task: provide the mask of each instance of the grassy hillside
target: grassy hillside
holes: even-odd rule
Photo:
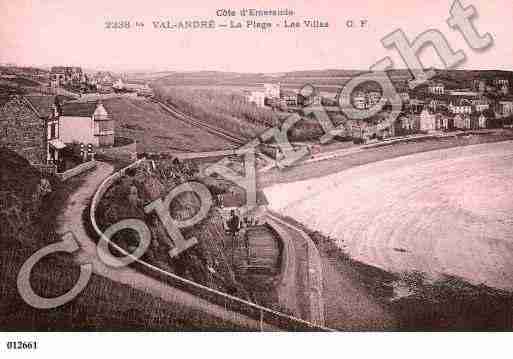
[[[38,191],[38,187],[41,177],[39,173],[23,158],[12,151],[0,148],[0,229],[0,243],[4,245],[11,242],[15,242],[27,244],[36,242],[32,235],[40,231],[39,221],[40,209],[43,199]]]
[[[224,149],[233,146],[231,143],[199,129],[188,125],[180,121],[173,118],[157,104],[141,98],[116,98],[104,100],[104,105],[115,120],[116,132],[121,136],[137,140],[137,151],[142,152],[175,151],[181,152],[186,151],[207,151]]]

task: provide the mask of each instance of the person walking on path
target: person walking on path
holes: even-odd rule
[[[236,238],[240,228],[240,220],[238,216],[236,215],[234,210],[231,210],[231,215],[227,223],[230,235],[232,236],[232,265],[234,261],[234,254],[236,243]]]

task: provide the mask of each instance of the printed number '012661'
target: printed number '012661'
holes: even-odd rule
[[[105,28],[108,29],[128,29],[132,26],[131,25],[130,21],[106,21],[105,24]]]
[[[6,345],[8,350],[33,350],[37,349],[37,342],[35,341],[8,341]]]

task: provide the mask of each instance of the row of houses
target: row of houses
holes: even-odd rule
[[[448,112],[442,113],[435,113],[427,109],[423,109],[420,113],[402,113],[397,119],[393,120],[382,114],[382,119],[375,121],[363,121],[349,120],[346,124],[349,135],[354,138],[360,138],[367,140],[374,138],[385,138],[420,132],[424,132],[429,133],[434,132],[456,130],[473,130],[484,129],[490,127],[492,118],[487,113],[473,114],[453,114]]]
[[[109,72],[100,71],[94,74],[87,74],[79,67],[74,67],[56,66],[51,68],[50,79],[50,86],[54,88],[58,87],[69,86],[81,90],[87,88],[93,89],[100,93],[110,93],[118,91],[135,92],[143,96],[152,96],[152,89],[146,84],[145,85],[125,83],[121,77],[116,77]]]
[[[435,113],[425,108],[421,113],[417,115],[405,116],[399,117],[400,125],[403,129],[407,129],[412,130],[416,129],[427,132],[446,130],[458,130],[483,129],[488,127],[489,117],[486,113],[474,113],[470,114],[466,113],[443,113],[441,112]]]
[[[64,66],[55,66],[51,68],[50,75],[50,86],[54,88],[58,87],[71,86],[77,88],[81,88],[87,86],[96,88],[99,92],[108,92],[112,90],[115,80],[111,74],[107,72],[99,72],[93,75],[91,74],[86,74],[80,67]]]
[[[50,75],[50,80],[52,87],[58,87],[65,84],[74,83],[86,82],[87,78],[85,74],[80,67],[64,66],[55,66],[51,68]]]
[[[289,90],[282,90],[281,85],[279,84],[267,84],[263,84],[264,91],[251,91],[246,93],[246,98],[248,102],[253,103],[260,107],[264,107],[267,106],[273,108],[279,108],[284,110],[290,108],[313,106],[320,106],[322,103],[322,97],[318,89],[313,86],[306,86],[299,91]]]
[[[418,112],[425,108],[426,108],[434,112],[440,112],[447,111],[453,114],[467,114],[482,113],[486,111],[493,111],[496,117],[501,118],[508,117],[513,115],[513,97],[509,96],[496,100],[491,100],[484,96],[482,96],[471,98],[462,96],[448,97],[427,98],[422,100],[420,99],[411,99],[409,102],[405,103],[405,108]]]
[[[382,94],[377,91],[357,91],[352,94],[352,106],[357,109],[364,110],[371,108],[377,104],[381,100]]]
[[[510,85],[509,80],[504,78],[499,77],[489,81],[482,79],[475,79],[470,82],[471,89],[469,90],[464,90],[467,92],[471,91],[478,94],[482,94],[485,92],[489,92],[496,91],[501,93],[504,95],[508,95],[510,91]],[[448,94],[452,94],[456,95],[459,90],[448,90],[444,84],[445,83],[434,81],[428,82],[427,91],[430,94],[438,96]]]
[[[62,151],[69,145],[73,143],[91,144],[96,147],[105,146],[112,146],[114,142],[114,121],[100,101],[90,102],[72,102],[61,104],[56,96],[22,96],[18,95],[3,100],[0,104],[0,147],[5,147],[16,152],[33,164],[38,165],[52,164],[61,161]]]
[[[507,94],[507,90],[502,93],[488,94],[470,89],[455,89],[447,90],[442,82],[430,82],[427,87],[428,92],[403,90],[399,92],[403,105],[403,114],[396,120],[391,120],[386,108],[373,118],[362,121],[348,121],[347,126],[352,137],[374,138],[381,138],[417,132],[425,132],[459,130],[474,130],[497,126],[497,119],[513,116],[513,97]],[[287,93],[281,90],[279,84],[264,84],[264,91],[255,91],[248,95],[248,100],[260,106],[274,106],[281,104],[292,106],[306,106],[314,104],[320,105],[325,102],[318,91],[312,86],[297,92]],[[338,98],[336,102],[342,106],[351,106],[358,109],[365,110],[370,108],[379,103],[382,97],[382,92],[368,89],[355,91],[344,99]],[[493,84],[494,88],[509,88],[509,81],[505,79],[494,79]]]

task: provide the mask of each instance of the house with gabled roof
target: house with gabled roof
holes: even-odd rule
[[[91,144],[96,147],[107,146],[112,146],[114,143],[114,121],[103,105],[101,101],[94,101],[92,102],[69,102],[62,105],[61,110],[61,115],[59,123],[61,140],[66,143],[71,143],[75,142],[87,144]]]
[[[0,146],[12,150],[28,160],[31,164],[40,165],[44,165],[53,163],[59,160],[60,156],[59,152],[66,146],[59,138],[59,104],[55,96],[39,96],[15,96],[4,99],[0,105]]]
[[[433,82],[428,85],[428,92],[435,95],[444,95],[445,91],[445,86],[443,83],[439,82]]]

